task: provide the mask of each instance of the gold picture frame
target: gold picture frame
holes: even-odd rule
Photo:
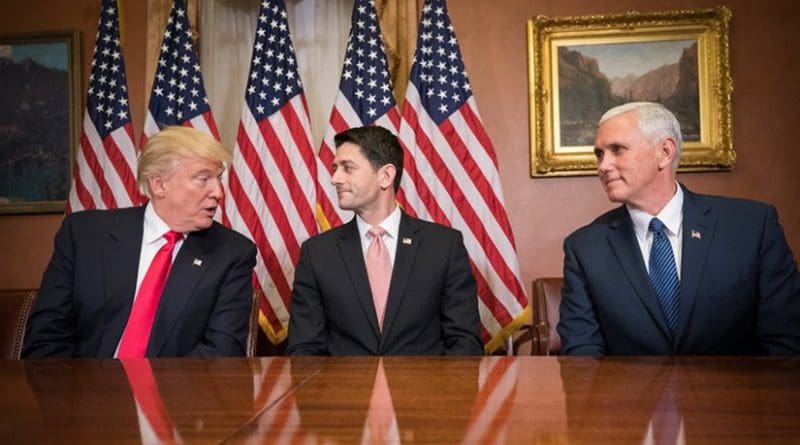
[[[598,119],[607,108],[629,101],[651,101],[663,103],[678,116],[685,137],[679,171],[731,170],[736,158],[732,143],[731,102],[732,83],[729,64],[728,23],[732,14],[726,6],[712,9],[648,13],[630,12],[622,14],[553,18],[538,16],[528,21],[529,95],[530,109],[531,175],[537,177],[593,175],[596,171],[593,141]]]
[[[0,35],[0,82],[6,89],[0,110],[0,156],[4,161],[0,167],[0,214],[60,213],[64,211],[72,176],[72,166],[78,138],[81,107],[80,88],[81,69],[80,64],[80,32],[70,31],[7,35]]]

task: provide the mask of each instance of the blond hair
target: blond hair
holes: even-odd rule
[[[156,176],[169,177],[178,167],[181,162],[186,160],[203,159],[218,162],[226,166],[231,163],[231,156],[221,143],[206,133],[188,127],[173,126],[164,128],[147,141],[138,160],[137,175],[137,181],[140,191],[150,197],[149,178]]]

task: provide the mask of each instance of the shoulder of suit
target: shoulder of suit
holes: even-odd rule
[[[605,234],[608,227],[615,221],[627,216],[627,211],[623,205],[621,205],[600,215],[588,224],[577,229],[570,234],[568,238],[575,238],[579,237],[590,236],[596,233],[601,233]]]
[[[223,239],[226,243],[239,244],[243,246],[253,246],[255,245],[248,237],[233,229],[227,227],[215,221],[214,222],[209,230],[212,235]]]
[[[412,225],[416,225],[416,227],[421,231],[429,233],[435,233],[441,235],[449,234],[452,235],[460,234],[462,232],[460,230],[437,223],[423,220],[411,217],[408,217]]]
[[[742,198],[729,197],[723,196],[688,193],[686,198],[702,202],[706,205],[714,215],[721,219],[732,218],[736,220],[744,219],[750,217],[762,218],[765,213],[770,211],[776,212],[774,206],[766,202]]]
[[[69,224],[76,228],[85,228],[95,230],[99,229],[105,226],[114,227],[128,220],[138,220],[143,218],[144,211],[144,207],[128,207],[119,209],[85,210],[69,214],[64,218],[64,223]]]

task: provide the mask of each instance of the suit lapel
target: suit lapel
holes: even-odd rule
[[[711,213],[709,207],[699,196],[689,191],[684,187],[681,279],[679,294],[679,322],[677,334],[678,344],[683,340],[690,317],[695,304],[698,287],[703,274],[710,246],[713,239],[716,225],[716,220]]]
[[[667,337],[671,338],[672,334],[666,323],[664,316],[650,282],[635,235],[631,218],[626,208],[622,205],[615,214],[615,218],[611,223],[607,239],[628,280],[652,318]]]
[[[117,211],[118,219],[113,229],[109,231],[108,241],[103,248],[103,257],[104,301],[101,344],[98,350],[98,357],[112,357],[115,352],[131,311],[136,284],[143,232],[144,206],[134,210]]]
[[[190,233],[185,240],[178,253],[172,265],[158,308],[154,322],[147,350],[147,356],[156,356],[160,355],[166,341],[169,337],[183,311],[190,300],[199,281],[213,265],[214,259],[214,251],[216,247],[214,239],[208,235],[212,229]]]
[[[344,265],[348,272],[349,277],[356,294],[356,298],[366,316],[376,338],[379,338],[380,334],[378,323],[368,279],[364,256],[355,216],[343,229],[338,244],[339,251]]]
[[[382,342],[388,337],[406,292],[406,288],[413,268],[415,256],[422,242],[418,223],[406,214],[402,213],[398,234],[397,244],[390,285],[388,299],[383,328]]]

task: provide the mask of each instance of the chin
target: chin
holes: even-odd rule
[[[213,224],[213,218],[208,218],[207,220],[203,220],[199,222],[195,225],[195,229],[196,231],[203,230],[210,228]]]

